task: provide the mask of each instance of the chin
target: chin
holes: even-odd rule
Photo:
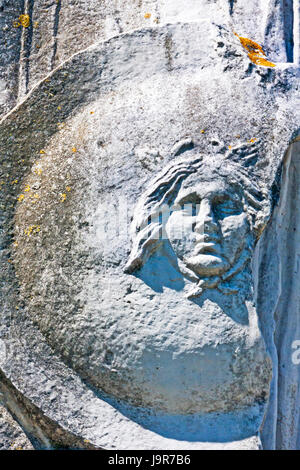
[[[185,259],[185,262],[188,268],[192,270],[196,273],[201,276],[211,276],[220,275],[224,273],[224,272],[230,268],[229,263],[220,256],[216,255],[208,254],[203,254]]]

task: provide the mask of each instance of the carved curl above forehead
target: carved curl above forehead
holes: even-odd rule
[[[189,141],[184,141],[182,145],[182,153],[177,145],[175,152],[175,159],[154,178],[140,199],[136,207],[131,227],[132,247],[131,253],[124,272],[130,273],[140,268],[160,245],[162,241],[158,235],[162,228],[162,222],[159,222],[159,214],[166,205],[171,208],[184,180],[192,176],[200,182],[210,181],[216,178],[225,179],[228,184],[241,195],[255,240],[259,238],[269,218],[271,206],[267,191],[263,188],[257,176],[253,170],[257,159],[260,148],[259,142],[240,145],[226,152],[208,156],[199,154],[196,147],[189,145]],[[184,152],[184,156],[176,157]]]

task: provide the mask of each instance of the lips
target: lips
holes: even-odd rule
[[[215,253],[219,253],[220,251],[219,238],[215,236],[211,235],[208,235],[204,234],[197,240],[196,241],[194,252],[196,254]]]

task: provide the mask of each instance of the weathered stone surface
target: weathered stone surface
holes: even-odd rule
[[[3,406],[0,406],[0,450],[33,450],[33,446],[21,428]]]
[[[223,282],[205,288],[216,297],[205,299],[206,308],[184,297],[190,282],[183,276],[172,285],[173,273],[160,258],[150,260],[150,271],[136,276],[124,273],[134,243],[128,229],[136,204],[152,180],[178,158],[203,155],[206,169],[198,182],[203,188],[218,167],[239,172],[243,160],[249,180],[258,179],[266,211],[255,229],[246,224],[253,248],[271,214],[278,192],[278,174],[284,153],[297,134],[296,68],[291,65],[269,69],[253,65],[236,37],[225,28],[203,21],[151,27],[119,36],[75,55],[45,80],[1,123],[2,175],[2,302],[1,338],[6,347],[2,352],[1,367],[16,389],[42,413],[60,428],[100,448],[256,448],[270,381],[270,364],[257,324],[258,311],[252,298],[259,288],[255,269],[253,291],[251,286],[252,270],[241,264],[250,281],[242,280],[236,296],[220,291]],[[197,377],[204,370],[201,394]],[[90,384],[97,388],[97,395],[89,389]]]
[[[0,34],[3,39],[4,46],[0,54],[2,66],[0,72],[1,114],[10,109],[28,93],[33,86],[58,65],[75,53],[89,46],[97,41],[104,40],[124,32],[139,28],[183,21],[195,21],[206,19],[225,25],[242,36],[248,37],[264,45],[267,55],[276,62],[291,62],[299,63],[299,30],[297,26],[299,19],[299,13],[293,1],[278,2],[274,0],[223,0],[187,0],[183,6],[181,0],[132,0],[124,2],[117,0],[70,0],[66,1],[38,0],[15,1],[9,0],[2,0],[0,4]],[[29,26],[15,28],[14,24],[21,14],[28,14],[30,18]]]
[[[300,449],[299,430],[300,425],[299,406],[300,361],[293,360],[293,355],[299,347],[300,330],[299,315],[299,296],[298,292],[299,278],[299,235],[298,231],[299,223],[299,170],[300,144],[299,140],[289,148],[285,156],[283,167],[281,191],[279,202],[274,212],[272,221],[261,240],[258,255],[260,270],[261,287],[258,299],[258,307],[261,312],[262,330],[273,359],[274,373],[271,390],[271,396],[267,418],[267,423],[263,433],[263,442],[266,448],[293,449]],[[276,436],[272,431],[277,428]],[[264,292],[270,292],[267,297]]]

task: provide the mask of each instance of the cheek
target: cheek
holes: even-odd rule
[[[191,250],[193,246],[193,241],[194,235],[192,231],[192,217],[183,214],[179,212],[175,212],[170,216],[166,226],[166,234],[175,252],[178,256],[182,256]]]
[[[243,246],[245,242],[245,239],[250,230],[249,223],[246,215],[247,214],[243,213],[237,216],[230,216],[223,219],[220,223],[221,230],[224,242],[224,249],[232,253],[236,252],[239,248]]]

